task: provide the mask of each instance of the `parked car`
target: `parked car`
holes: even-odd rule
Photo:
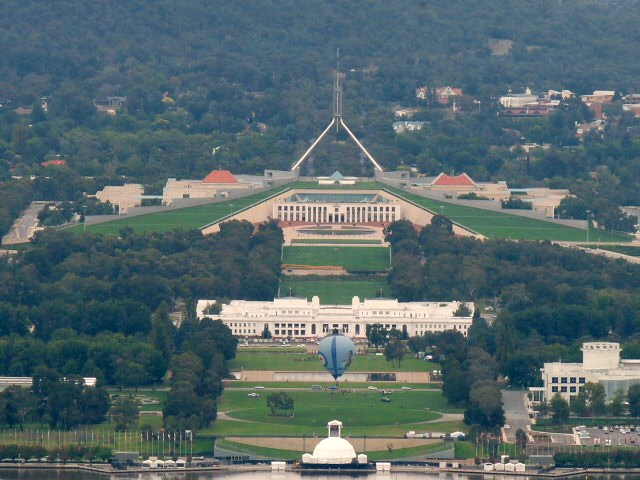
[[[388,403],[392,401],[391,400],[389,397],[381,397],[381,401],[384,402]]]
[[[260,397],[260,394],[253,392],[252,392],[248,394],[248,397],[255,398]]]
[[[367,386],[368,390],[377,390],[379,389],[375,386],[368,386],[368,388]]]

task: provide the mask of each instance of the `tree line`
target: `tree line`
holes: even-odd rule
[[[467,339],[457,332],[447,332],[409,339],[408,344],[415,352],[435,348],[434,357],[442,360],[443,393],[452,403],[466,406],[465,420],[486,429],[499,424],[501,412],[498,386],[508,384],[523,387],[540,384],[539,369],[547,361],[581,361],[580,344],[591,339],[604,339],[623,342],[623,358],[637,358],[640,333],[640,320],[637,296],[640,277],[640,268],[627,262],[609,260],[580,251],[558,247],[547,242],[510,242],[499,240],[480,240],[453,236],[451,221],[438,214],[431,224],[417,231],[411,223],[403,220],[391,224],[386,231],[393,250],[392,267],[389,277],[391,291],[401,301],[442,300],[462,300],[491,305],[498,314],[490,326],[477,309]],[[590,395],[599,392],[596,386],[594,392],[585,392],[579,405],[588,410],[594,402]]]
[[[273,222],[256,227],[246,222],[232,221],[222,225],[219,234],[205,237],[199,231],[140,234],[124,231],[119,238],[50,230],[40,233],[29,248],[0,262],[0,374],[35,378],[32,390],[11,389],[0,394],[0,399],[13,405],[34,406],[21,413],[20,421],[41,421],[66,428],[82,423],[100,423],[109,409],[109,400],[102,389],[81,388],[78,377],[97,377],[99,385],[130,387],[161,383],[167,376],[170,387],[164,412],[165,427],[174,429],[199,428],[215,420],[217,399],[222,391],[222,379],[228,376],[227,361],[235,356],[237,341],[221,321],[195,319],[195,301],[199,298],[266,300],[275,296],[280,272],[280,253],[283,232]],[[86,395],[94,409],[87,413],[81,408],[65,413],[64,406],[79,405]],[[53,403],[57,389],[62,389],[61,398],[44,410],[39,395]],[[4,424],[15,424],[17,417],[11,413],[10,418],[0,417]],[[46,389],[39,389],[39,377],[47,380]],[[169,314],[179,313],[181,320],[175,323]]]

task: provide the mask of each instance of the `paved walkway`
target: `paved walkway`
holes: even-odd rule
[[[2,245],[8,245],[26,243],[30,241],[37,229],[39,221],[38,220],[38,215],[45,205],[51,202],[32,202],[29,206],[18,219],[16,219],[11,229],[2,239]]]
[[[526,432],[530,430],[531,421],[527,409],[526,393],[522,391],[515,391],[503,390],[501,393],[506,423],[503,431],[506,442],[514,443],[517,430],[521,429]]]

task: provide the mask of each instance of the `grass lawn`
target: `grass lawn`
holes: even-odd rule
[[[265,191],[246,197],[232,199],[216,203],[142,215],[131,217],[125,217],[100,224],[86,226],[87,231],[94,233],[117,235],[122,227],[131,227],[134,232],[165,231],[176,229],[199,229],[206,225],[221,219],[231,213],[238,212],[255,203],[291,188],[287,185]],[[79,224],[70,229],[78,233],[83,232],[83,225]]]
[[[251,422],[254,427],[252,431],[254,435],[273,435],[276,424],[278,434],[322,434],[328,421],[338,417],[345,425],[345,435],[367,434],[372,428],[385,427],[398,427],[400,435],[410,429],[409,426],[440,418],[439,412],[461,412],[450,407],[440,391],[410,391],[394,392],[389,403],[382,402],[380,391],[358,390],[353,393],[314,391],[291,391],[287,392],[295,402],[295,417],[270,416],[266,401],[271,390],[260,391],[260,397],[252,398],[247,396],[249,392],[241,390],[226,390],[218,405],[218,410],[227,412],[230,417]],[[425,431],[430,429],[426,424],[419,427]],[[235,422],[238,427],[245,422]]]
[[[331,305],[342,304],[350,305],[353,296],[359,296],[361,300],[368,298],[375,298],[380,296],[381,291],[384,297],[390,297],[390,292],[389,287],[385,278],[373,277],[369,280],[351,280],[337,276],[322,280],[314,279],[309,281],[304,277],[292,276],[288,277],[282,276],[280,284],[280,295],[283,297],[291,295],[297,297],[303,297],[309,300],[315,295],[319,296],[321,304]]]
[[[550,240],[586,242],[586,230],[579,229],[553,223],[542,220],[532,219],[511,214],[452,204],[422,197],[400,189],[384,186],[383,188],[391,193],[407,199],[433,212],[441,213],[456,222],[489,238],[497,238],[531,240]],[[595,242],[623,242],[632,240],[630,236],[610,234],[601,230],[592,229],[590,233],[591,240]]]
[[[422,455],[447,449],[445,442],[440,442],[435,444],[401,449],[387,450],[371,452],[367,450],[368,461],[376,461],[398,459]],[[285,450],[249,445],[231,441],[225,440],[220,442],[218,446],[227,447],[236,451],[251,453],[269,458],[273,458],[299,460],[302,454],[308,452]]]
[[[383,242],[381,240],[367,239],[339,239],[331,238],[313,239],[302,238],[298,239],[292,239],[292,244],[316,244],[314,245],[323,244],[364,244],[379,245]]]
[[[388,247],[333,247],[289,246],[284,248],[283,264],[287,264],[317,266],[341,266],[348,271],[352,271],[369,272],[386,270],[389,266],[389,260],[390,252]]]
[[[278,353],[265,349],[259,352],[240,349],[234,359],[230,361],[229,366],[230,370],[265,370],[288,371],[325,371],[318,355],[301,352],[291,348],[291,353]],[[436,364],[407,355],[399,367],[394,366],[381,355],[367,354],[365,355],[357,355],[349,369],[352,372],[391,372],[395,371],[410,372],[425,372],[441,368]]]
[[[600,249],[614,252],[636,257],[640,256],[640,247],[626,246],[613,245],[609,246],[604,246],[606,247],[596,246],[590,248],[600,248]]]
[[[225,382],[225,389],[254,389],[255,385],[263,386],[267,389],[276,390],[299,389],[310,389],[312,385],[318,384],[318,382],[260,382],[238,381],[234,380]],[[407,386],[417,390],[439,390],[442,386],[437,383],[404,383],[400,384],[396,382],[381,382],[375,381],[364,383],[348,383],[340,382],[340,385],[352,389],[366,389],[370,385],[374,385],[381,389],[395,390],[402,391],[401,386]],[[333,382],[326,382],[320,386],[327,387],[336,384]]]

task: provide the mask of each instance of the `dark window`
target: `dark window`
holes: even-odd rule
[[[569,383],[575,384],[576,382],[576,377],[570,377],[570,381]]]
[[[585,377],[579,377],[579,383],[582,384],[586,383]]]
[[[576,391],[576,387],[574,386],[570,386],[570,392],[575,393]]]
[[[551,382],[552,383],[558,383],[558,377],[552,377]]]
[[[561,377],[561,383],[567,383],[567,377]]]
[[[561,388],[561,392],[567,392],[567,388],[566,386],[562,386]]]
[[[552,392],[558,392],[558,387],[556,386],[552,386]]]

